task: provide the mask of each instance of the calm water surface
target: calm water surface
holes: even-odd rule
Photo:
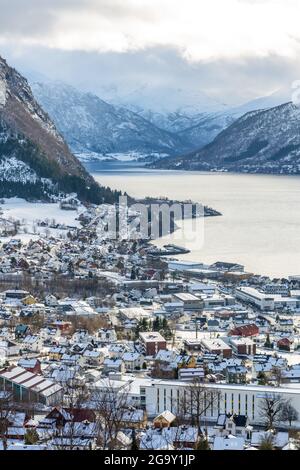
[[[193,250],[180,258],[210,263],[217,261],[238,262],[244,264],[247,270],[256,273],[279,277],[300,273],[300,177],[284,176],[250,175],[147,170],[143,168],[137,168],[134,163],[129,164],[109,163],[90,163],[87,168],[101,184],[125,191],[135,197],[160,196],[183,200],[188,199],[208,205],[222,212],[223,217],[205,218],[204,229],[204,243],[199,239],[191,242],[183,239],[175,241]],[[169,236],[156,242],[160,246],[172,240]]]

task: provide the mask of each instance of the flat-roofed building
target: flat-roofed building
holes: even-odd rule
[[[253,341],[253,340],[247,337],[243,338],[239,337],[231,337],[230,341],[230,345],[232,348],[235,354],[240,355],[255,355],[256,353],[256,345]]]
[[[280,397],[285,400],[289,400],[294,408],[300,413],[300,384],[296,384],[278,387],[255,385],[249,384],[245,385],[241,384],[204,384],[200,385],[206,387],[209,395],[210,390],[219,392],[219,397],[214,401],[213,405],[207,408],[203,418],[207,422],[216,423],[220,413],[227,413],[247,416],[249,420],[250,424],[260,425],[264,424],[264,418],[261,414],[261,405],[265,397]],[[182,412],[182,403],[184,399],[188,400],[189,388],[192,385],[185,381],[175,380],[166,380],[145,378],[143,383],[140,383],[141,397],[141,401],[149,417],[153,417],[167,409],[176,415],[178,412]],[[294,427],[300,429],[300,419],[293,423]]]
[[[232,348],[220,338],[214,339],[203,338],[201,341],[201,347],[203,351],[219,355],[225,358],[229,358],[232,357]]]
[[[158,332],[140,332],[139,335],[140,340],[146,355],[149,356],[154,356],[161,350],[165,350],[167,346],[167,344],[165,338]]]
[[[178,301],[183,303],[183,306],[184,310],[198,310],[202,309],[204,304],[202,298],[200,298],[190,293],[176,293],[178,294],[174,294],[174,298]]]

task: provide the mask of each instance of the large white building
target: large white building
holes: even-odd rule
[[[300,308],[300,299],[293,297],[286,297],[276,294],[272,294],[274,295],[264,293],[254,288],[250,287],[240,287],[236,289],[236,298],[243,301],[250,303],[254,305],[263,311],[273,311],[276,309],[280,309],[285,308],[291,310],[295,310]]]
[[[260,414],[260,404],[265,396],[281,395],[283,399],[290,400],[293,405],[300,415],[300,384],[293,386],[276,388],[268,386],[228,384],[207,384],[208,391],[217,389],[220,393],[220,397],[217,403],[209,409],[203,418],[211,422],[215,422],[220,413],[227,413],[247,415],[251,424],[262,424],[263,420]],[[145,380],[144,384],[140,386],[141,400],[149,416],[154,416],[168,409],[176,415],[177,411],[178,403],[182,403],[182,397],[189,392],[187,383],[183,381],[173,380],[165,380],[153,379],[151,380]],[[297,425],[300,429],[300,420]]]
[[[299,421],[293,423],[293,426],[300,429],[300,383],[276,387],[255,385],[227,384],[206,384],[208,395],[212,389],[220,391],[219,398],[214,405],[208,409],[206,415],[202,418],[209,423],[216,423],[219,413],[226,413],[247,415],[249,420],[250,424],[264,424],[263,419],[260,414],[260,406],[265,396],[271,396],[278,395],[286,400],[290,400],[292,405],[299,412]],[[150,418],[154,417],[166,410],[170,411],[176,415],[180,406],[181,408],[185,393],[187,398],[191,384],[183,380],[167,380],[148,378],[137,378],[133,376],[119,374],[108,378],[100,380],[96,387],[103,392],[108,388],[114,389],[116,393],[121,392],[128,391],[128,397],[132,405],[144,408]]]

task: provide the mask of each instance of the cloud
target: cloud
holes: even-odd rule
[[[205,94],[220,103],[238,104],[254,98],[268,94],[282,87],[289,88],[292,82],[300,77],[300,62],[289,58],[284,58],[274,54],[265,58],[257,57],[247,57],[236,59],[225,58],[203,62],[188,62],[181,56],[176,48],[156,47],[140,51],[131,51],[127,53],[109,52],[104,53],[79,51],[65,51],[40,47],[25,46],[18,48],[15,43],[10,46],[0,47],[0,52],[7,58],[10,63],[35,81],[45,81],[47,76],[52,80],[60,80],[86,91],[91,91],[108,100],[116,96],[124,97],[139,89],[138,95],[149,95],[149,100],[156,96],[164,102],[175,100],[175,93],[178,99],[178,90],[184,90],[186,94]]]
[[[300,9],[300,0],[82,0],[0,0],[0,52],[14,65],[26,74],[31,72],[70,83],[77,87],[97,93],[107,99],[114,94],[127,95],[137,88],[150,87],[157,92],[157,96],[172,97],[174,90],[183,89],[195,93],[205,93],[219,102],[233,104],[267,94],[283,86],[287,86],[300,77],[299,53],[300,49],[300,30],[298,26]]]
[[[64,50],[73,50],[122,53],[156,47],[169,47],[177,49],[184,58],[193,62],[249,56],[266,57],[273,54],[285,57],[295,58],[299,53],[299,31],[300,4],[299,0],[127,0],[26,0],[0,0],[0,43],[4,44],[13,40],[26,45],[37,45]]]

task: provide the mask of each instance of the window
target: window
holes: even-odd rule
[[[254,421],[255,415],[255,397],[253,394],[252,399],[252,418]]]

